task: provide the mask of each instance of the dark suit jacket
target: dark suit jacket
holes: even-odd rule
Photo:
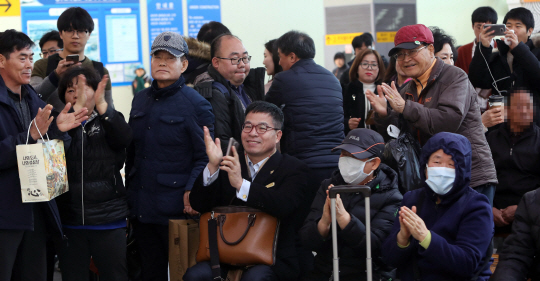
[[[203,172],[199,175],[190,194],[190,201],[192,208],[202,213],[211,211],[213,207],[232,205],[254,207],[280,219],[281,224],[279,230],[275,264],[272,268],[280,280],[296,280],[299,268],[294,240],[296,223],[295,216],[299,213],[298,209],[308,191],[307,185],[309,170],[306,164],[295,158],[277,151],[264,165],[259,171],[251,185],[247,202],[242,201],[236,197],[236,189],[230,185],[227,172],[219,171],[219,176],[217,180],[208,186],[203,185]],[[250,181],[247,165],[244,157],[240,157],[243,178]]]

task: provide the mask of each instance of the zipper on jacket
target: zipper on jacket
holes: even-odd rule
[[[510,148],[510,156],[512,156],[512,152],[513,148],[514,147]]]
[[[81,126],[82,127],[82,131],[81,136],[82,134],[81,143],[81,196],[82,224],[85,225],[84,205],[84,136],[86,133],[84,126],[86,123]]]

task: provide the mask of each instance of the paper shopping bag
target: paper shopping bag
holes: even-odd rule
[[[170,281],[183,281],[183,276],[188,268],[196,264],[196,255],[199,244],[199,224],[194,220],[169,220],[169,259]]]
[[[16,147],[18,165],[21,188],[22,202],[42,202],[49,201],[58,196],[68,191],[68,184],[65,155],[63,140],[49,140],[44,142],[39,142],[36,144],[23,144]]]

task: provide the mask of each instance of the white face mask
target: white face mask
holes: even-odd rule
[[[431,189],[438,195],[444,195],[450,191],[453,186],[455,179],[455,169],[448,168],[444,167],[428,167],[426,163],[428,179],[427,177],[426,182]]]
[[[369,174],[364,173],[365,164],[374,159],[371,159],[365,162],[355,158],[351,157],[340,157],[338,164],[339,170],[345,182],[352,185],[356,185],[363,181],[366,178],[373,173],[373,169]]]

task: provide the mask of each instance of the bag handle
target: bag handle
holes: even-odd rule
[[[248,217],[248,224],[243,234],[237,241],[233,242],[229,242],[224,236],[223,231],[223,227],[227,216],[222,214],[218,216],[219,223],[220,233],[222,240],[222,241],[228,245],[233,246],[238,244],[244,239],[247,234],[249,230],[254,224],[256,218],[256,214],[249,214]]]
[[[30,130],[32,123],[34,124],[42,140],[43,139],[44,139],[35,121],[35,117],[31,122],[28,128],[27,136],[26,145],[28,145],[28,142],[30,134]],[[47,133],[44,134],[47,136],[48,141],[50,141],[50,140]]]
[[[209,248],[210,256],[211,260],[210,260],[213,279],[211,280],[223,281],[223,278],[221,276],[221,271],[219,257],[219,252],[217,242],[217,220],[214,216],[214,212],[212,210],[211,217],[208,221],[208,228]]]

